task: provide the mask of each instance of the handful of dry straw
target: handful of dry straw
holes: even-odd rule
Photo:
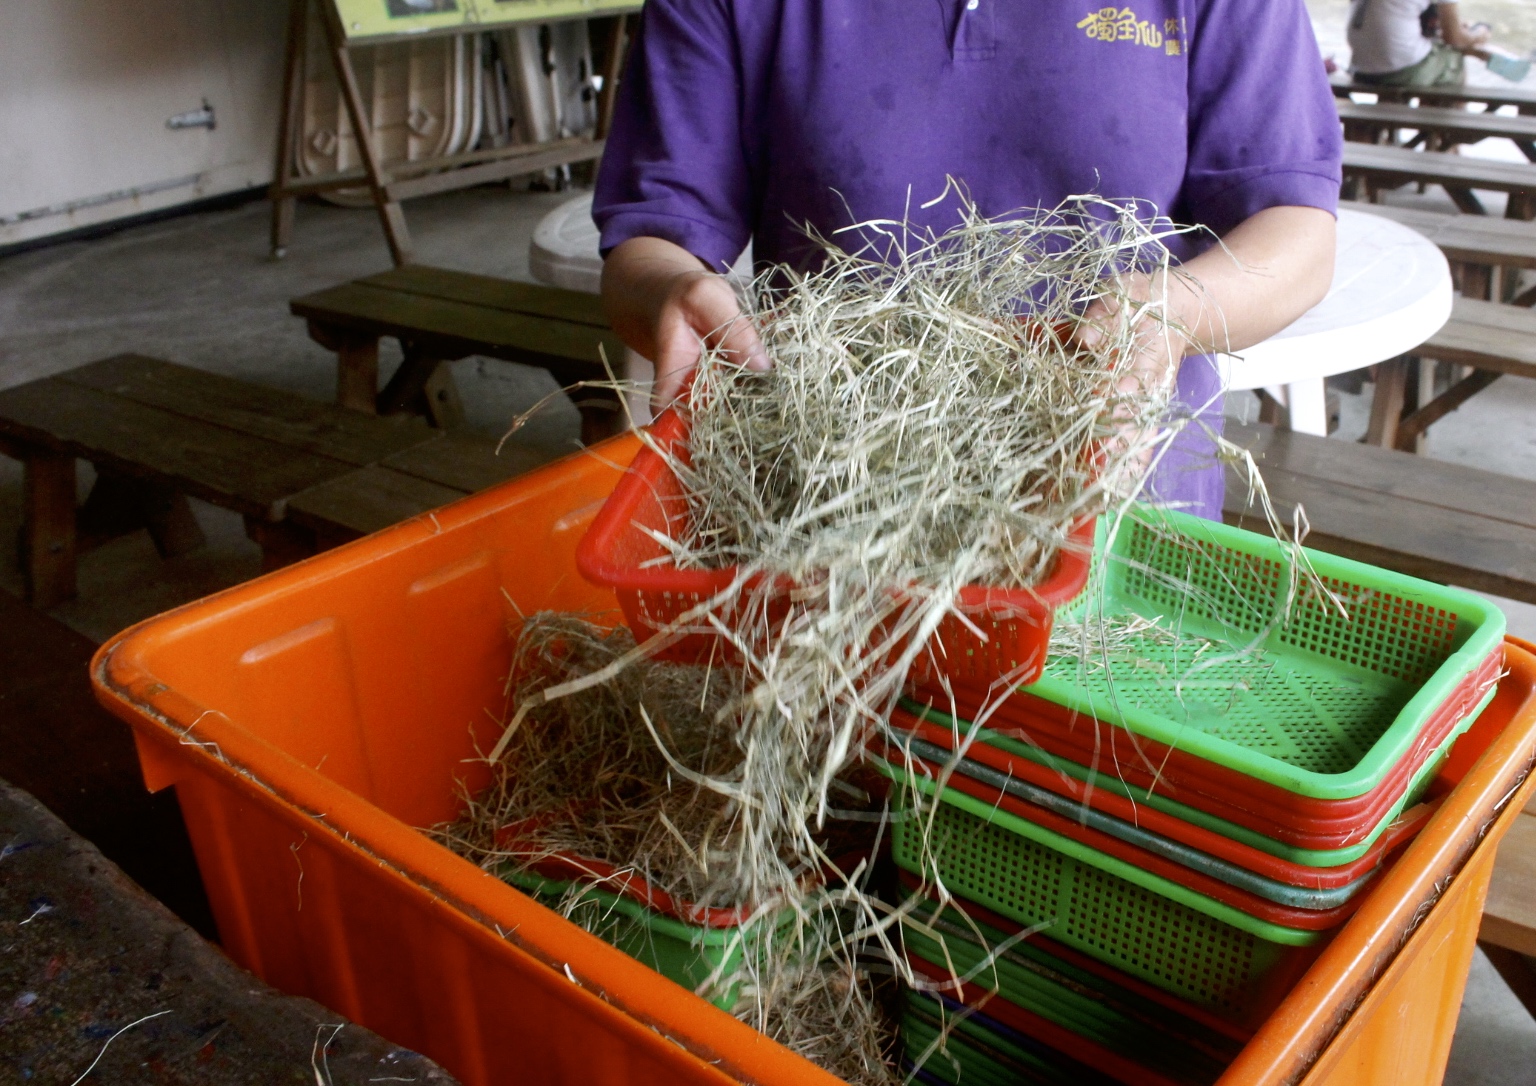
[[[885,1081],[892,1072],[871,1027],[873,1006],[859,956],[873,954],[901,974],[905,961],[891,940],[895,909],[865,893],[864,872],[832,874],[826,833],[857,788],[839,783],[885,721],[925,643],[967,585],[1030,586],[1049,573],[1075,522],[1129,500],[1150,459],[1171,436],[1169,390],[1132,381],[1137,343],[1168,330],[1161,298],[1131,299],[1127,274],[1170,275],[1169,254],[1135,207],[1084,196],[1050,211],[993,221],[964,205],[959,226],[941,236],[919,236],[897,223],[864,223],[862,251],[827,244],[823,267],[805,275],[778,269],[756,281],[748,307],[775,367],[755,374],[706,347],[691,389],[689,461],[672,463],[687,492],[695,530],[665,543],[678,566],[739,569],[730,593],[753,594],[754,574],[786,575],[799,585],[789,618],[770,624],[750,599],[730,612],[757,620],[719,630],[712,599],[679,622],[678,629],[709,628],[732,641],[745,666],[707,671],[631,661],[641,652],[567,622],[527,622],[518,651],[525,677],[559,685],[562,705],[523,687],[496,785],[457,831],[473,855],[499,860],[485,833],[504,823],[559,808],[569,816],[538,830],[544,847],[602,857],[700,903],[793,911],[803,938],[766,943],[744,956],[741,1016],[859,1081]],[[1092,353],[1077,347],[1069,330],[1095,299],[1116,301],[1123,316]],[[826,1020],[807,1024],[798,1009],[814,1005]],[[569,681],[584,668],[606,681]]]

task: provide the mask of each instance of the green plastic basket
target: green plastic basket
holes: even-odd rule
[[[1009,936],[960,914],[951,907],[941,911],[936,902],[921,900],[902,923],[906,952],[972,979],[971,983],[1105,1048],[1177,1080],[1203,1084],[1215,1081],[1241,1048],[1239,1043],[1215,1034],[1206,1026],[1144,996],[1132,993],[1103,977],[1068,963],[1024,939],[999,952]]]
[[[742,964],[748,940],[743,938],[746,927],[716,928],[691,925],[649,909],[637,901],[589,885],[582,890],[576,910],[592,910],[587,916],[573,911],[571,919],[615,947],[691,991],[697,992],[712,976],[727,977]],[[507,867],[497,875],[545,904],[553,906],[565,900],[576,883],[546,878],[540,875]],[[704,998],[727,1011],[736,1004],[739,985],[734,983],[722,991],[704,994]],[[780,920],[781,925],[794,920],[791,914]]]
[[[1355,861],[1365,854],[1403,810],[1423,796],[1455,740],[1469,728],[1496,694],[1491,689],[1459,723],[1441,747],[1413,776],[1403,794],[1360,843],[1339,849],[1323,850],[1294,846],[1152,791],[1132,785],[1105,771],[1097,771],[984,727],[973,729],[971,724],[911,701],[902,702],[906,710],[965,736],[974,731],[974,742],[988,744],[1088,784],[1094,788],[1113,792],[1182,820],[1293,863],[1314,867],[1335,867]]]
[[[922,814],[913,814],[908,787],[893,790],[894,808],[908,815],[893,820],[892,855],[897,865],[1024,926],[1046,924],[1042,932],[1054,940],[1234,1021],[1247,1021],[1274,998],[1288,976],[1325,934],[1268,923],[958,792],[948,791]],[[924,869],[922,839],[926,825],[938,870]],[[931,794],[932,782],[911,780],[909,786]]]
[[[1295,794],[1319,800],[1349,799],[1370,792],[1401,761],[1432,714],[1498,646],[1506,625],[1497,607],[1468,593],[1308,549],[1305,556],[1325,586],[1345,604],[1345,614],[1315,590],[1295,592],[1288,615],[1280,615],[1295,569],[1290,550],[1271,538],[1175,512],[1138,506],[1121,518],[1100,518],[1100,575],[1057,622],[1126,615],[1163,619],[1164,627],[1233,647],[1191,662],[1187,646],[1170,647],[1148,637],[1137,648],[1138,666],[1109,671],[1074,657],[1054,656],[1028,693]]]
[[[955,1086],[1095,1086],[1111,1082],[1103,1076],[1086,1070],[1065,1059],[1055,1059],[1023,1046],[1007,1034],[989,1029],[974,1017],[947,1016],[949,1030],[940,1043],[946,1019],[941,1003],[925,995],[911,991],[904,993],[905,1009],[900,1026],[903,1055],[908,1067],[918,1066],[924,1075]]]

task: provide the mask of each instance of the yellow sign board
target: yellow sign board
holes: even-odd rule
[[[341,26],[349,42],[391,38],[417,34],[465,32],[521,24],[554,22],[568,19],[633,12],[641,8],[640,0],[333,0]]]

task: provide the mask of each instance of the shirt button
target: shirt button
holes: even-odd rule
[[[967,0],[966,6],[967,10],[976,10],[979,6],[979,0]]]

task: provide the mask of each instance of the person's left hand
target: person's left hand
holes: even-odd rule
[[[1143,446],[1143,452],[1128,466],[1137,476],[1148,467],[1153,447],[1132,419],[1136,410],[1130,398],[1170,396],[1180,363],[1189,346],[1189,339],[1180,331],[1181,323],[1173,313],[1175,300],[1164,290],[1165,277],[1140,273],[1122,278],[1114,296],[1097,299],[1086,309],[1074,335],[1074,342],[1095,355],[1123,336],[1127,322],[1131,325],[1130,342],[1134,355],[1129,366],[1122,370],[1114,391],[1128,398],[1116,408],[1113,418],[1118,427],[1106,450],[1106,463],[1118,461],[1125,450]],[[1184,293],[1182,283],[1172,289]]]
[[[1098,298],[1088,307],[1074,335],[1076,343],[1091,352],[1099,351],[1122,334],[1126,323],[1132,324],[1131,340],[1135,354],[1131,365],[1117,383],[1117,391],[1127,394],[1167,392],[1176,377],[1178,366],[1189,345],[1177,313],[1177,297],[1186,291],[1181,284],[1165,287],[1166,277],[1138,273],[1122,279],[1115,296]]]

